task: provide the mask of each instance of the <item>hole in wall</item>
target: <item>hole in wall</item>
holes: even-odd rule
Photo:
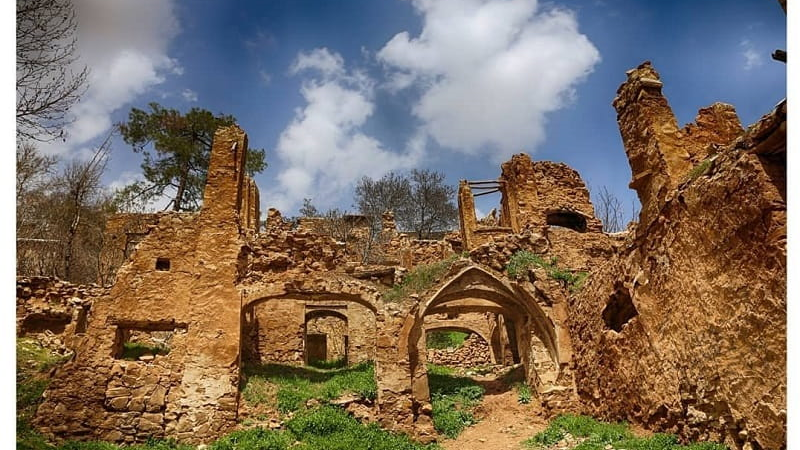
[[[169,353],[176,337],[185,336],[187,329],[183,327],[177,327],[169,328],[160,323],[155,323],[131,326],[118,326],[116,331],[114,351],[114,359],[149,361],[160,355],[165,355]]]
[[[167,258],[157,258],[155,266],[156,270],[161,271],[169,271],[170,269],[170,260]]]
[[[602,317],[607,328],[617,332],[621,332],[624,325],[639,314],[633,303],[628,289],[621,285],[617,284],[615,292],[611,295],[607,304],[602,313]]]
[[[582,215],[576,212],[560,210],[560,211],[551,212],[547,214],[546,221],[548,225],[568,228],[580,232],[585,232],[587,228],[586,218]]]

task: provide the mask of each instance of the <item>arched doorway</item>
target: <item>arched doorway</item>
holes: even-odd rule
[[[347,365],[349,349],[348,322],[347,315],[341,311],[324,308],[316,308],[306,305],[305,324],[305,340],[304,345],[305,361],[306,365],[317,365],[322,362],[334,366]]]
[[[416,315],[416,322],[412,327],[424,328],[425,316],[437,314],[456,315],[470,313],[494,314],[502,319],[502,327],[497,336],[505,330],[511,359],[522,364],[526,383],[540,392],[558,378],[559,365],[557,336],[553,322],[538,304],[531,294],[477,265],[473,265],[464,269],[449,280],[431,297],[419,306]],[[429,394],[424,358],[410,357],[413,395],[417,403],[427,401]],[[409,353],[419,355],[424,353],[425,341],[424,334],[412,330],[408,334]],[[491,343],[495,338],[489,337]]]

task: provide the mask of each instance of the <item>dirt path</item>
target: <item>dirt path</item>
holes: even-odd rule
[[[546,428],[547,424],[541,413],[541,408],[535,399],[531,404],[523,405],[518,403],[516,393],[513,389],[503,392],[498,390],[488,389],[483,401],[474,414],[479,418],[480,422],[466,429],[455,440],[445,440],[440,443],[446,450],[516,450],[523,449],[522,441],[532,436],[536,433]]]

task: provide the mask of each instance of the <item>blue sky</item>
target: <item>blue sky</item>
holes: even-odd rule
[[[426,168],[443,171],[454,186],[461,179],[490,179],[499,176],[499,163],[521,150],[537,159],[565,162],[577,170],[595,191],[604,185],[629,205],[636,194],[627,188],[630,174],[611,102],[628,69],[650,59],[665,83],[664,91],[681,125],[693,120],[697,110],[716,101],[734,104],[744,126],[755,121],[786,95],[786,66],[769,58],[774,48],[786,49],[786,17],[776,1],[652,1],[613,0],[536,2],[532,0],[388,0],[326,1],[292,0],[222,2],[214,0],[124,2],[104,0],[75,0],[81,27],[79,46],[95,77],[66,143],[47,146],[46,151],[68,157],[82,154],[104,136],[111,124],[124,119],[132,106],[143,108],[151,101],[184,111],[194,106],[234,115],[249,135],[250,146],[267,149],[268,169],[255,177],[261,191],[262,211],[274,205],[293,216],[304,197],[311,197],[320,209],[352,207],[352,186],[363,174],[377,178],[388,171]],[[115,142],[105,182],[118,187],[137,178],[140,160],[122,140]],[[477,207],[486,213],[494,205],[483,201]]]

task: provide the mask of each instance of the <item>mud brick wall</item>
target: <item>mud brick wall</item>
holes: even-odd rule
[[[786,275],[785,104],[781,104],[728,146],[718,149],[711,164],[691,176],[684,176],[693,150],[683,147],[669,114],[656,73],[647,63],[630,72],[615,101],[636,187],[643,202],[640,224],[610,262],[592,273],[583,290],[570,300],[569,324],[575,349],[575,384],[589,414],[641,423],[653,429],[678,433],[684,438],[723,440],[732,448],[783,448],[786,441]],[[635,182],[645,172],[653,174],[647,183]],[[719,133],[709,135],[726,135],[727,126]]]

